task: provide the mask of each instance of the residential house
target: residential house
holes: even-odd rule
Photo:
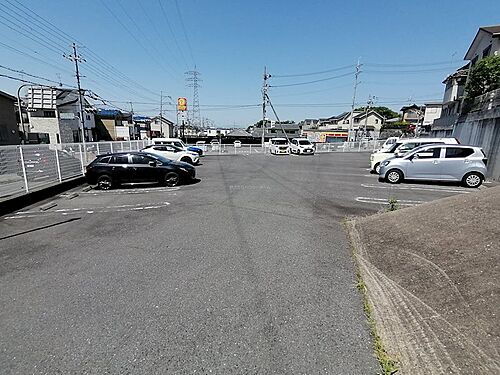
[[[480,27],[477,32],[470,46],[465,55],[464,60],[469,60],[471,66],[474,66],[477,62],[486,57],[493,55],[500,55],[500,25],[496,25],[494,26],[490,26]]]
[[[134,132],[134,126],[131,113],[121,111],[114,109],[99,109],[96,115],[96,128],[99,140],[115,141],[132,140]]]
[[[464,94],[467,77],[469,69],[467,64],[448,76],[446,78],[443,82],[445,85],[445,89],[443,97],[442,108],[440,115],[431,125],[431,135],[437,137],[442,137],[451,136],[454,126],[458,119],[461,109],[461,105]]]
[[[410,124],[411,125],[416,126],[420,124],[422,122],[425,109],[423,106],[415,105],[417,104],[413,104],[408,106],[404,106],[399,110],[402,114],[401,116],[401,120]]]
[[[156,116],[151,119],[151,137],[162,137],[169,138],[174,137],[175,131],[174,127],[174,123],[168,119],[162,116],[160,120],[160,116]]]
[[[149,116],[144,116],[134,115],[133,118],[132,135],[132,139],[138,140],[151,138],[161,136],[158,134],[153,134],[152,129],[151,122],[152,124],[152,120]]]
[[[21,140],[20,137],[16,117],[15,107],[17,100],[15,97],[8,94],[4,92],[0,91],[0,145],[6,145],[19,144]]]
[[[264,135],[265,139],[286,137],[291,138],[301,137],[301,127],[296,123],[282,123],[282,124],[273,121],[271,124],[267,124],[266,126]],[[257,138],[261,138],[263,132],[261,127],[257,128],[254,128],[252,132],[252,137]]]
[[[27,106],[29,121],[28,138],[30,142],[37,140],[51,144],[65,142],[81,142],[81,126],[79,96],[77,90],[61,88],[31,87],[28,89]],[[88,141],[92,141],[96,139],[94,109],[86,99],[83,98],[85,139]]]
[[[434,120],[438,119],[441,115],[442,108],[443,104],[440,102],[433,102],[429,103],[425,103],[424,115],[422,125],[422,130],[419,135],[425,134],[429,134],[431,127],[434,122]]]

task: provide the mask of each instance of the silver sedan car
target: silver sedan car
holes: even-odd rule
[[[381,163],[379,178],[379,182],[388,182],[394,184],[400,183],[404,180],[451,181],[461,182],[465,187],[475,188],[479,187],[485,179],[487,168],[487,159],[483,151],[480,147],[460,145],[449,145],[442,144],[434,145],[422,146],[411,151],[399,158],[395,157],[386,160]]]

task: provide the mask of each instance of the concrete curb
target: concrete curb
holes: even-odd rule
[[[4,215],[33,204],[39,202],[56,195],[80,185],[85,182],[85,177],[80,176],[56,184],[41,188],[35,191],[17,196],[0,202],[0,216]]]

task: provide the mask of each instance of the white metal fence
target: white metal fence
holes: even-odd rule
[[[87,164],[94,160],[97,155],[116,152],[137,151],[150,144],[151,140],[143,140],[139,141],[107,142],[94,142],[86,143],[85,147],[80,143],[69,143],[53,145],[42,144],[34,145],[24,145],[0,146],[0,199],[16,195],[30,192],[36,189],[83,175]],[[205,155],[259,154],[268,152],[267,146],[263,149],[261,145],[242,145],[236,148],[233,144],[214,145],[206,144],[202,146]],[[371,151],[381,146],[380,142],[347,142],[343,143],[332,143],[316,144],[317,153],[332,152],[356,152]]]
[[[318,143],[315,145],[317,153],[338,152],[372,152],[381,147],[384,141],[368,141],[364,142],[349,142],[327,143]],[[189,145],[202,148],[206,155],[229,154],[263,154],[263,149],[261,145],[243,144],[239,146],[235,146],[234,144],[206,144],[202,145]],[[268,147],[266,144],[264,152],[270,152]]]
[[[85,143],[85,147],[80,143],[71,143],[52,145],[43,144],[31,145],[0,146],[0,199],[19,194],[28,193],[32,190],[63,181],[75,177],[84,175],[84,166],[91,162],[97,155],[112,152],[137,151],[149,144],[148,140],[142,141],[104,142]]]

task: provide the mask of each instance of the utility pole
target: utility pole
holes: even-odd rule
[[[163,124],[162,120],[163,104],[163,93],[161,90],[160,97],[160,134],[163,138]]]
[[[357,88],[359,84],[358,78],[361,72],[361,68],[362,64],[360,64],[360,60],[359,57],[356,65],[355,80],[353,96],[353,100],[352,104],[348,130],[348,141],[350,141],[352,128],[353,128],[353,114],[355,107]]]
[[[365,112],[365,122],[364,126],[363,135],[361,136],[366,136],[367,132],[367,126],[368,114],[370,109],[373,104],[373,102],[374,96],[373,98],[370,94],[369,96]]]
[[[188,82],[187,87],[193,87],[192,117],[192,125],[196,127],[200,127],[201,121],[200,109],[199,102],[199,96],[198,89],[201,87],[198,82],[203,81],[198,77],[202,74],[196,70],[196,64],[194,70],[188,71],[184,73],[188,76],[185,80]]]
[[[84,151],[84,155],[86,159],[85,131],[85,121],[83,105],[82,92],[80,82],[80,78],[79,67],[78,63],[87,61],[81,57],[77,52],[77,47],[76,43],[72,43],[72,48],[73,50],[72,54],[68,55],[64,54],[63,56],[71,61],[75,62],[75,69],[77,84],[79,100],[80,112],[80,128],[81,134]]]
[[[266,106],[267,98],[268,86],[269,88],[267,81],[271,76],[267,74],[267,69],[268,68],[264,67],[263,83],[262,92],[262,111],[263,115],[262,120],[262,141],[261,139],[262,147],[262,152],[264,153],[265,140],[266,118]]]
[[[130,106],[130,109],[131,123],[133,129],[133,133],[134,139],[136,135],[135,131],[136,133],[135,125],[133,121],[133,102],[131,101],[129,102]]]

